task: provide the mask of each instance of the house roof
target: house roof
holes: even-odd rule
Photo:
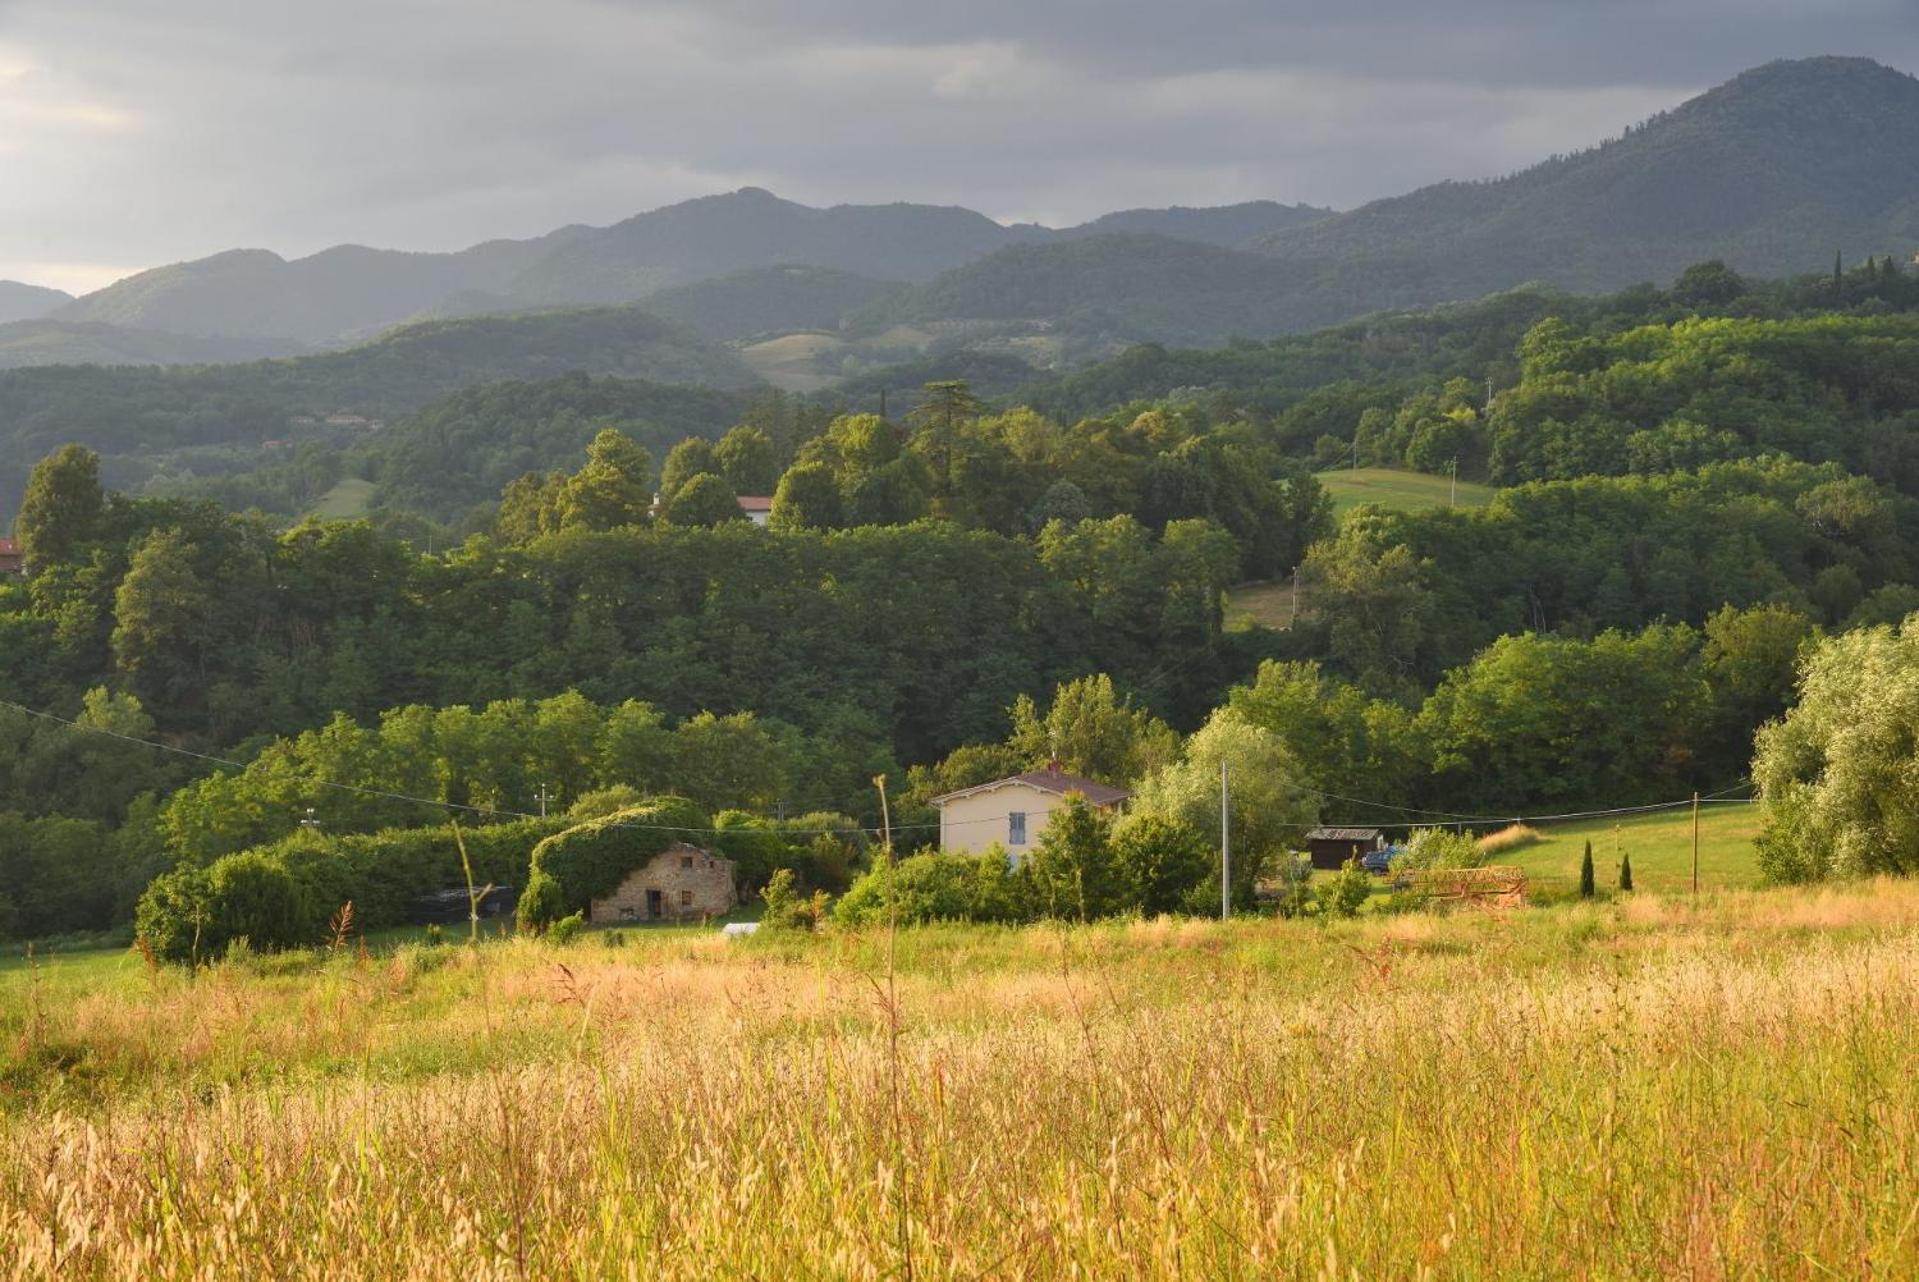
[[[19,551],[15,540],[8,538],[0,538],[0,555],[17,555]]]
[[[1370,841],[1381,837],[1381,831],[1376,828],[1336,828],[1324,827],[1311,830],[1306,835],[1307,841]]]
[[[737,497],[737,501],[741,509],[746,512],[770,512],[774,499],[770,496],[752,496],[742,495]]]
[[[932,798],[931,804],[938,806],[950,801],[982,793],[1013,784],[1021,784],[1061,797],[1077,793],[1096,806],[1111,806],[1127,799],[1130,792],[1049,767],[1042,770],[1031,771],[985,783]]]

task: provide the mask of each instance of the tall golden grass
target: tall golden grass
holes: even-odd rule
[[[1539,844],[1543,839],[1538,831],[1523,823],[1515,823],[1478,838],[1477,845],[1479,850],[1490,857],[1506,854]]]
[[[525,1277],[1913,1277],[1919,1262],[1919,887],[1885,884],[1846,892],[1722,896],[1698,906],[1652,901],[1471,918],[1401,917],[1326,930],[1295,923],[1148,923],[1068,930],[931,930],[901,935],[895,1045],[874,940],[842,937],[735,944],[664,932],[624,950],[513,944],[245,965],[39,989],[37,1025],[7,1011],[12,1075],[35,1085],[0,1121],[0,1269],[28,1277],[520,1278]]]

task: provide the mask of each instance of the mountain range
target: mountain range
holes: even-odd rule
[[[1203,344],[1313,329],[1372,312],[1467,299],[1530,282],[1587,293],[1665,279],[1708,257],[1760,276],[1823,270],[1834,254],[1912,256],[1919,239],[1919,80],[1864,58],[1817,58],[1762,66],[1590,149],[1492,181],[1442,183],[1346,212],[1274,203],[1121,211],[1069,229],[1003,224],[964,208],[908,204],[807,207],[755,188],[682,202],[602,228],[569,226],[531,240],[497,240],[445,255],[342,246],[291,262],[264,250],[238,250],[142,273],[82,298],[0,284],[0,317],[28,327],[0,335],[0,364],[66,360],[219,360],[220,345],[168,345],[152,333],[211,340],[242,336],[246,352],[351,345],[404,322],[584,305],[640,306],[717,340],[745,343],[803,331],[821,334],[813,384],[908,353],[975,345],[1060,365],[1136,342]],[[116,339],[100,326],[149,334]]]

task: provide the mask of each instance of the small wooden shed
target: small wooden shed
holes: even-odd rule
[[[1349,862],[1384,846],[1383,834],[1376,828],[1326,828],[1315,828],[1305,835],[1312,866],[1315,870],[1338,871]]]

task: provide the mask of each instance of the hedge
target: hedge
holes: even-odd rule
[[[708,838],[709,819],[695,804],[682,798],[666,797],[582,823],[547,837],[534,846],[528,870],[528,881],[544,876],[558,883],[557,904],[547,894],[524,924],[544,926],[549,906],[561,916],[588,908],[592,900],[610,894],[627,876],[679,840],[697,845]]]
[[[417,896],[466,885],[459,849],[449,825],[340,836],[306,830],[277,842],[222,857],[205,868],[182,869],[156,878],[142,897],[136,913],[136,934],[160,955],[173,961],[218,956],[233,939],[244,936],[261,951],[321,943],[331,917],[350,900],[357,927],[374,929],[401,924]],[[520,886],[526,874],[528,851],[543,838],[563,828],[567,820],[552,817],[462,829],[476,886]]]

